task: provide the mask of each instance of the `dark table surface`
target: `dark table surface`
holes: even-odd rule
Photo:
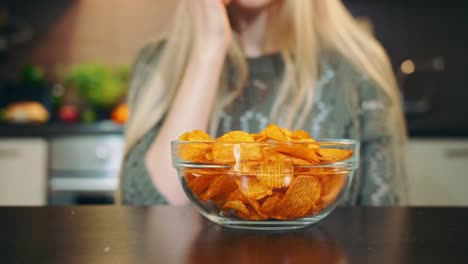
[[[87,207],[0,208],[0,263],[165,263],[356,263],[468,263],[468,208],[353,208],[345,207],[336,209],[328,218],[309,228],[291,232],[240,231],[222,228],[205,220],[191,207],[162,207],[143,208],[99,206]]]

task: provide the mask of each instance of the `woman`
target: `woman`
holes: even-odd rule
[[[131,115],[126,132],[126,155],[123,167],[121,186],[121,201],[125,204],[141,205],[162,204],[185,204],[187,199],[180,186],[175,170],[171,167],[170,142],[183,132],[198,129],[209,131],[214,136],[233,130],[257,132],[271,122],[287,128],[308,130],[314,137],[353,138],[361,142],[361,167],[354,179],[346,203],[362,205],[391,205],[403,203],[405,198],[405,172],[403,148],[406,138],[403,118],[395,80],[389,61],[382,48],[371,35],[360,28],[339,0],[231,0],[181,0],[171,31],[165,38],[144,48],[137,60],[129,97]]]

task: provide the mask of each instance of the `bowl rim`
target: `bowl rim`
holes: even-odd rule
[[[214,144],[212,143],[221,144],[237,144],[260,145],[297,145],[312,144],[328,146],[334,146],[331,144],[337,144],[337,146],[353,146],[358,147],[360,143],[358,140],[350,139],[323,138],[323,139],[319,138],[315,140],[314,138],[315,142],[303,142],[291,141],[281,142],[277,141],[259,142],[219,142],[214,140],[212,141],[185,141],[175,140],[171,141],[171,144]]]
[[[293,165],[294,168],[303,168],[307,169],[314,168],[345,168],[355,170],[359,168],[360,152],[360,142],[352,139],[340,139],[326,138],[324,139],[316,139],[316,142],[279,142],[275,141],[269,142],[227,142],[205,141],[171,141],[173,155],[174,155],[174,151],[177,146],[187,144],[204,144],[211,143],[231,145],[242,144],[260,146],[264,146],[287,145],[292,146],[296,145],[313,144],[328,146],[332,146],[343,147],[343,146],[351,148],[353,151],[353,155],[347,159],[339,161],[319,164],[303,165]],[[228,169],[233,167],[232,165],[224,164],[217,164],[198,162],[194,162],[181,160],[177,161],[173,159],[173,166],[176,168],[193,168]]]

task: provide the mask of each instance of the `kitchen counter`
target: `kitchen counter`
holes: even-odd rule
[[[16,125],[0,124],[0,137],[43,137],[47,138],[51,137],[75,135],[108,135],[110,134],[119,135],[123,134],[123,127],[110,121],[104,121],[99,123],[87,124],[66,124],[62,123],[39,125]],[[410,137],[415,138],[468,138],[468,127],[459,126],[455,127],[440,127],[442,128],[427,127],[419,125],[412,125],[408,127]]]
[[[44,138],[64,136],[69,136],[100,135],[106,135],[113,134],[118,135],[123,134],[123,127],[110,121],[101,122],[90,124],[67,124],[59,123],[55,124],[33,125],[16,125],[0,124],[0,137],[30,137],[40,137]]]
[[[165,206],[141,208],[127,207],[102,206],[98,207],[60,207],[0,208],[0,263],[176,263],[367,263],[468,263],[468,241],[467,208],[361,208],[345,207],[339,208],[323,221],[309,228],[291,232],[267,232],[239,231],[222,228],[206,220],[191,207],[171,207]]]
[[[468,138],[468,125],[464,124],[448,125],[439,125],[439,126],[414,123],[410,123],[408,126],[408,133],[411,138],[447,138],[445,139],[452,138]]]

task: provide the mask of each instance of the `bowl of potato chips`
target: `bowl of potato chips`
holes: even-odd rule
[[[196,209],[208,219],[220,225],[233,228],[264,230],[282,230],[306,227],[319,221],[328,215],[340,202],[347,192],[358,164],[359,152],[359,143],[353,140],[339,139],[315,140],[304,130],[291,131],[272,124],[256,135],[241,131],[231,131],[214,140],[205,132],[198,130],[185,133],[172,143],[172,159],[185,192]]]

